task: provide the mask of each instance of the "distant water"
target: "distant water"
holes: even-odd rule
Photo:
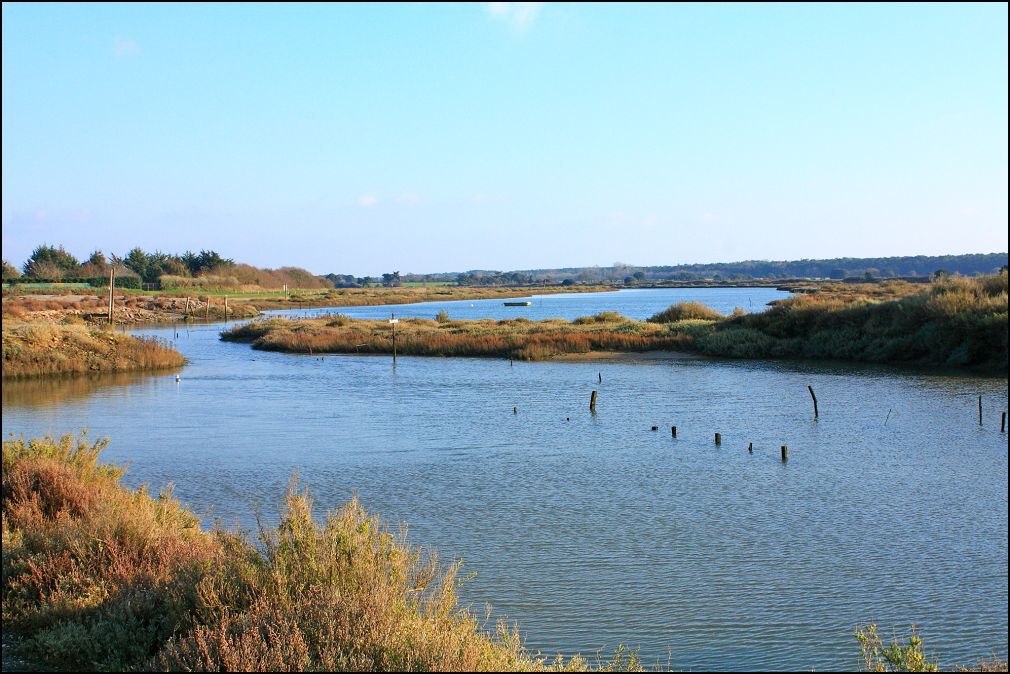
[[[645,319],[678,302],[699,301],[724,314],[730,314],[737,306],[748,312],[765,311],[769,302],[789,297],[790,293],[772,288],[670,288],[666,289],[633,289],[596,293],[551,294],[492,300],[463,300],[380,306],[327,308],[311,310],[295,310],[270,312],[274,314],[315,315],[337,312],[356,318],[388,318],[392,312],[403,318],[434,318],[439,311],[446,310],[451,320],[522,317],[534,320],[549,318],[572,319],[605,311],[617,311],[630,318]],[[531,307],[504,306],[504,302],[531,301]]]
[[[611,650],[620,642],[639,647],[646,664],[683,669],[846,669],[859,664],[854,627],[876,621],[887,636],[914,623],[930,651],[949,664],[1007,651],[1007,436],[998,430],[999,411],[1007,408],[1007,380],[871,367],[692,359],[649,362],[523,363],[500,360],[401,357],[394,372],[388,357],[301,356],[264,352],[217,340],[220,324],[182,329],[176,345],[192,361],[180,375],[134,376],[105,381],[4,384],[2,432],[29,436],[90,428],[91,435],[112,437],[106,459],[130,464],[127,483],[176,484],[176,495],[198,512],[252,529],[256,508],[273,522],[293,470],[309,483],[323,510],[359,494],[365,507],[392,523],[409,522],[411,539],[465,562],[464,573],[476,572],[462,594],[480,615],[489,601],[497,615],[519,623],[529,648],[551,654]],[[570,317],[612,309],[640,319],[682,299],[699,299],[724,311],[759,306],[779,295],[765,288],[735,296],[709,290],[649,290],[544,298],[543,314]],[[453,318],[467,318],[465,303],[346,309],[352,315],[432,316],[444,306]],[[499,302],[471,308],[496,318],[515,314]],[[814,422],[806,385],[817,391],[821,417]],[[599,390],[598,415],[590,417],[587,399]],[[984,426],[977,420],[977,395],[984,396]],[[779,461],[780,445],[789,445],[789,462]],[[144,331],[171,339],[172,328]]]

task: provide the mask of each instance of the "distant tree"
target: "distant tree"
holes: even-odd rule
[[[943,269],[937,269],[932,275],[932,280],[945,280],[950,276],[949,272]]]
[[[565,278],[561,283],[562,286],[571,286],[575,285],[575,281],[574,280],[570,278]]]
[[[386,287],[399,287],[401,284],[400,271],[394,271],[396,272],[382,274],[382,285]]]
[[[638,281],[641,281],[645,279],[647,275],[642,271],[640,270],[635,272],[631,275]]]
[[[848,272],[844,269],[836,268],[829,271],[829,278],[839,280],[846,278]]]
[[[109,264],[104,254],[101,250],[95,250],[90,255],[87,262],[98,267],[105,267]]]
[[[33,252],[24,265],[23,269],[26,276],[38,278],[60,278],[64,273],[76,269],[79,265],[79,261],[61,246],[57,247],[46,245],[40,245]]]
[[[20,272],[11,264],[5,259],[2,262],[2,279],[6,280],[7,279],[17,278],[20,276]]]
[[[627,285],[633,285],[637,282],[634,276],[628,276],[624,278],[624,284]]]
[[[148,256],[141,248],[137,247],[129,251],[124,259],[125,266],[129,269],[144,278],[148,265]]]

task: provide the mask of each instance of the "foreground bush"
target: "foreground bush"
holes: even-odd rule
[[[104,443],[68,437],[3,442],[3,624],[22,635],[18,651],[30,662],[50,669],[151,669],[196,671],[395,670],[586,670],[589,664],[582,658],[552,661],[525,652],[516,631],[501,625],[491,634],[456,599],[458,565],[443,567],[434,555],[426,554],[386,528],[354,500],[320,524],[313,521],[309,496],[290,490],[286,510],[276,530],[262,532],[258,548],[237,535],[200,530],[197,518],[164,492],[155,499],[143,489],[131,491],[118,484],[124,470],[98,462]],[[637,669],[638,657],[619,648],[615,658],[600,665],[607,669]]]

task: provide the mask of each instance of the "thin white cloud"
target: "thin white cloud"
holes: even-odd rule
[[[530,28],[539,14],[544,3],[540,2],[490,2],[486,4],[486,11],[495,19],[507,22],[512,28],[520,32],[524,32]]]
[[[366,193],[359,196],[358,201],[358,205],[364,208],[369,208],[373,207],[379,203],[379,198],[375,195],[370,193]]]
[[[140,50],[138,43],[131,39],[120,36],[116,36],[113,40],[113,48],[114,54],[118,57],[129,57],[139,54]]]

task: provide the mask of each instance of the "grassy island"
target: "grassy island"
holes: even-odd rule
[[[861,285],[826,284],[778,302],[764,313],[748,314],[739,309],[727,317],[697,302],[676,304],[642,322],[610,312],[568,320],[487,319],[455,321],[443,313],[433,319],[402,319],[397,326],[397,352],[404,355],[501,357],[528,360],[542,360],[569,354],[605,352],[683,351],[734,358],[808,358],[880,363],[914,363],[996,371],[1007,369],[1007,273],[975,278],[947,278],[928,285],[899,282]],[[384,320],[356,320],[338,314],[311,320],[271,319],[237,326],[221,335],[224,340],[249,342],[258,349],[300,353],[392,353],[392,327]]]

